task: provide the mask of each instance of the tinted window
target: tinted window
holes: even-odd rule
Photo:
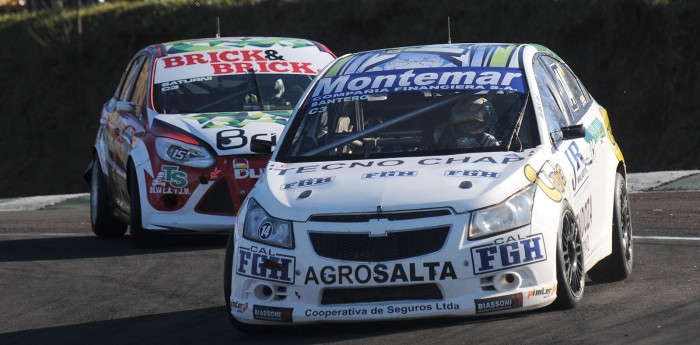
[[[119,96],[119,100],[131,100],[132,91],[134,87],[134,83],[140,71],[141,65],[145,59],[145,56],[138,56],[133,62],[130,67],[130,69],[121,87],[121,92]]]
[[[560,128],[570,125],[568,119],[564,114],[564,104],[557,92],[554,82],[545,68],[539,61],[536,61],[533,66],[537,82],[537,86],[541,97],[545,117],[551,136],[553,140],[560,140]]]
[[[570,122],[575,122],[585,111],[589,102],[589,98],[585,92],[581,88],[578,80],[568,67],[565,65],[548,56],[543,56],[543,59],[551,69],[558,87],[567,105],[571,110],[571,115]]]
[[[135,87],[134,87],[130,101],[136,106],[135,111],[136,115],[141,119],[141,113],[144,108],[143,106],[146,98],[149,73],[149,65],[148,61],[144,61],[141,65],[140,70],[136,76]]]

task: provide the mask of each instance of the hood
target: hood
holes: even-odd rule
[[[218,155],[247,154],[254,154],[250,149],[251,139],[256,138],[272,141],[274,145],[285,126],[293,110],[263,112],[259,111],[195,114],[159,114],[154,119],[178,128],[207,143],[215,150]]]
[[[265,176],[261,178],[251,194],[270,215],[282,219],[305,221],[312,215],[318,214],[373,213],[380,209],[385,212],[449,207],[460,213],[493,205],[501,202],[530,183],[525,174],[525,166],[529,165],[538,169],[542,165],[543,155],[541,149],[533,149],[521,153],[503,152],[478,153],[444,156],[376,159],[295,163],[269,162]]]

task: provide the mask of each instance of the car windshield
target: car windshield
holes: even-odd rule
[[[277,159],[283,162],[356,159],[375,157],[393,157],[450,154],[466,152],[520,150],[536,146],[538,141],[535,129],[533,112],[527,92],[499,90],[491,91],[416,91],[377,93],[369,95],[345,97],[325,100],[321,97],[309,97],[294,119],[287,137],[292,139],[283,142]]]
[[[289,74],[266,74],[249,72],[245,74],[232,74],[216,76],[208,76],[166,81],[154,85],[153,95],[154,107],[159,113],[170,114],[225,112],[274,110],[292,110],[313,78],[313,75]]]

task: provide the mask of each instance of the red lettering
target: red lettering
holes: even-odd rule
[[[201,54],[187,54],[189,55],[185,55],[185,60],[186,58],[187,65],[201,64],[205,64],[209,62],[203,58],[205,57]]]
[[[208,53],[207,53],[210,59],[210,62],[213,63],[219,63],[220,61],[218,57],[216,52],[210,52]]]
[[[165,64],[164,68],[168,68],[180,66],[184,65],[184,63],[181,57],[179,56],[174,56],[170,57],[162,58]]]
[[[288,67],[288,63],[286,62],[270,62],[268,67],[269,67],[270,70],[274,72],[278,72],[282,73],[285,72],[289,72],[289,69],[282,69],[282,67]]]
[[[211,65],[214,69],[214,74],[216,75],[223,74],[227,74],[234,73],[234,70],[233,70],[231,65],[226,63],[218,63],[214,64]]]
[[[245,61],[265,61],[266,59],[262,56],[260,55],[264,52],[261,50],[244,50],[239,52],[242,54],[244,62]]]
[[[259,71],[255,71],[258,72],[263,73],[267,73],[271,71],[268,69],[268,63],[266,62],[261,62],[257,63],[257,64],[259,68]]]
[[[253,69],[253,64],[249,62],[238,62],[238,63],[231,64],[235,66],[235,73],[245,73],[250,70]]]
[[[315,73],[317,72],[310,68],[311,64],[312,63],[304,62],[291,62],[291,66],[294,73],[295,73],[317,74]]]
[[[222,61],[229,62],[234,62],[239,60],[241,59],[236,56],[240,52],[236,51],[226,51],[219,53],[219,57]]]

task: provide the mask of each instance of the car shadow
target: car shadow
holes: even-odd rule
[[[25,239],[0,240],[0,262],[14,262],[44,260],[56,260],[113,257],[204,250],[220,248],[225,248],[228,234],[167,234],[162,245],[151,247],[134,247],[129,236],[125,236],[113,238],[101,238],[93,235],[60,237],[56,236]]]
[[[315,344],[351,340],[357,341],[361,339],[414,331],[502,321],[507,322],[515,318],[525,317],[530,312],[499,316],[421,319],[417,320],[350,323],[336,323],[301,326],[272,328],[270,332],[258,335],[249,335],[236,331],[229,322],[224,307],[208,308],[118,319],[36,329],[0,334],[0,344],[77,344],[88,343],[111,344],[281,344]]]

